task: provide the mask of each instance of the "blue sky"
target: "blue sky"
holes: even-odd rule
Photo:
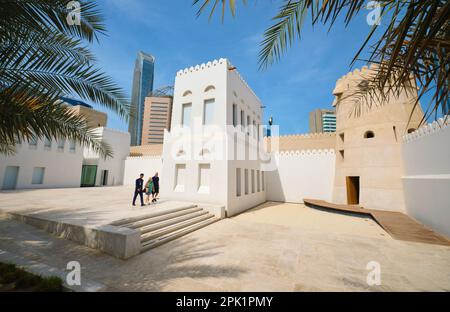
[[[100,7],[105,16],[109,36],[101,36],[99,44],[93,45],[92,49],[98,59],[98,65],[130,94],[134,64],[137,52],[141,50],[156,56],[155,75],[155,88],[167,85],[173,85],[176,72],[181,69],[223,57],[231,61],[266,106],[264,121],[271,115],[280,127],[280,134],[305,133],[309,132],[308,113],[317,108],[330,108],[333,101],[332,93],[336,80],[350,70],[350,62],[370,30],[364,13],[346,28],[341,21],[329,32],[327,27],[321,26],[312,27],[309,19],[305,22],[301,40],[297,42],[280,61],[264,71],[258,70],[258,58],[259,46],[264,30],[273,23],[270,19],[274,16],[281,1],[269,0],[251,1],[246,7],[239,3],[236,18],[226,17],[225,22],[221,23],[219,14],[215,15],[212,21],[208,22],[207,14],[196,19],[196,7],[192,7],[192,0],[98,0]],[[128,124],[109,111],[108,127],[126,131]],[[106,110],[96,105],[96,109]]]

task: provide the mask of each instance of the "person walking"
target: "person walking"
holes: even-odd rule
[[[146,199],[145,200],[145,204],[148,205],[150,204],[150,196],[152,196],[152,201],[153,203],[154,193],[153,180],[151,176],[146,183],[145,188]]]
[[[136,206],[135,203],[136,200],[138,195],[140,196],[141,206],[144,206],[143,195],[144,179],[143,181],[144,176],[145,175],[141,173],[139,178],[137,179],[136,180],[135,185],[135,189],[132,206]]]
[[[159,194],[159,175],[157,171],[153,177],[152,176],[153,186],[154,192],[152,202],[157,202],[157,198]]]

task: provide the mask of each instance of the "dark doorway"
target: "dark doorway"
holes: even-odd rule
[[[95,185],[97,173],[97,166],[93,165],[83,165],[82,167],[81,186],[82,187],[94,187]]]
[[[346,177],[347,195],[347,201],[349,205],[357,205],[359,204],[360,190],[360,177],[358,176],[348,176],[350,177]]]
[[[102,172],[101,185],[103,186],[107,186],[108,184],[108,179],[109,171],[107,170],[103,170]]]

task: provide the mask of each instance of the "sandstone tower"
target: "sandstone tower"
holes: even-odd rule
[[[360,70],[356,69],[339,79],[333,92],[335,99],[333,105],[336,109],[337,120],[336,139],[336,168],[333,195],[333,202],[343,204],[358,204],[366,208],[396,211],[404,211],[404,200],[401,179],[402,174],[401,145],[403,135],[416,129],[423,116],[420,106],[416,108],[409,124],[408,120],[418,95],[416,89],[407,92],[403,91],[398,96],[391,96],[387,102],[382,104],[374,99],[365,101],[359,114],[355,112],[357,96],[355,92],[364,85],[366,80],[378,70],[373,64],[370,68],[364,67]]]

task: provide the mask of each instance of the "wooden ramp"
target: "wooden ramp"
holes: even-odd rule
[[[402,213],[398,212],[385,211],[369,209],[365,209],[356,205],[342,205],[329,203],[323,200],[305,199],[304,200],[305,205],[325,209],[341,212],[346,212],[369,216],[373,219],[388,233],[395,239],[399,240],[432,244],[450,246],[450,240],[434,232],[412,218]]]

